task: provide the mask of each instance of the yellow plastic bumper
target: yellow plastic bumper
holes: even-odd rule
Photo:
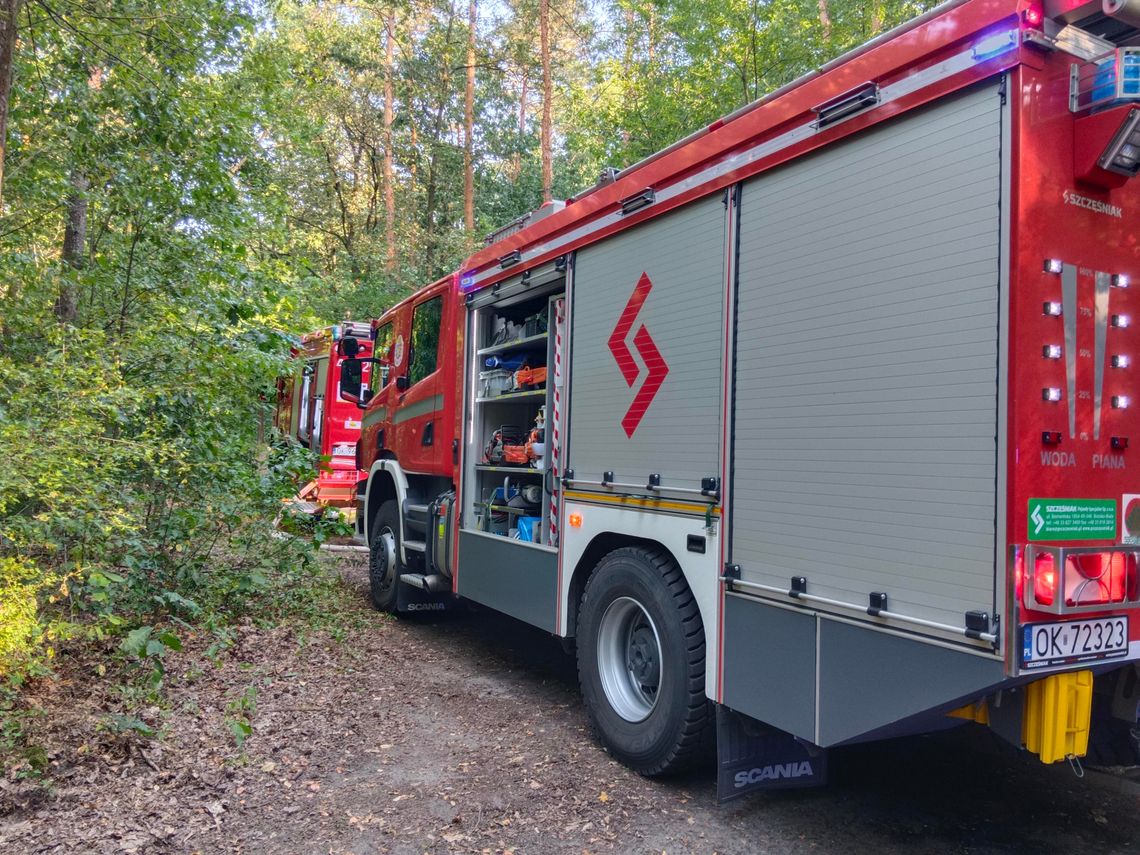
[[[1082,757],[1087,753],[1090,727],[1093,687],[1092,671],[1049,675],[1024,687],[1021,741],[1026,749],[1038,755],[1043,763],[1052,763],[1071,757]],[[992,723],[987,698],[952,711],[946,715],[986,725]]]
[[[1043,763],[1053,763],[1071,756],[1080,757],[1087,753],[1090,727],[1093,687],[1093,675],[1091,670],[1051,675],[1026,686],[1025,706],[1022,722],[1022,740],[1027,750],[1037,754]]]

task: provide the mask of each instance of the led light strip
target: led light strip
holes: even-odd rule
[[[1069,438],[1076,438],[1077,362],[1076,337],[1077,333],[1077,266],[1065,263],[1061,271],[1064,336],[1064,348],[1065,352]]]
[[[656,204],[662,203],[810,138],[818,133],[816,121],[812,120],[767,141],[730,157],[667,187],[656,189]],[[975,57],[972,47],[964,51],[880,90],[879,107],[902,98],[999,55],[987,56],[980,60]],[[619,209],[550,240],[521,251],[520,258],[524,264],[538,257],[554,252],[591,234],[621,222],[624,217]],[[476,289],[503,273],[497,262],[480,273],[463,275],[462,280],[465,291]],[[1010,41],[1008,51],[1018,44],[1016,37]],[[1015,28],[1009,31],[1016,35],[1021,31]],[[829,127],[839,126],[840,121]]]
[[[1109,315],[1109,305],[1111,276],[1098,271],[1095,275],[1095,358],[1093,432],[1094,441],[1099,439],[1101,427],[1107,328]]]
[[[550,440],[548,466],[554,473],[550,499],[549,545],[558,547],[558,515],[559,495],[560,435],[562,371],[562,346],[565,310],[565,298],[555,299],[554,360],[552,409],[545,434]]]

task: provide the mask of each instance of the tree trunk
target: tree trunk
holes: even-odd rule
[[[79,170],[73,170],[70,181],[71,189],[67,204],[67,216],[62,251],[62,260],[69,269],[64,271],[55,307],[56,318],[62,323],[74,324],[77,316],[77,286],[74,273],[84,266],[86,258],[87,214],[88,210],[87,192],[89,185],[88,179]]]
[[[466,70],[464,153],[464,213],[466,230],[470,233],[474,231],[474,203],[473,144],[475,69],[475,38],[477,19],[476,0],[469,0],[469,10]]]
[[[821,25],[824,41],[829,43],[831,36],[831,31],[832,27],[828,5],[828,0],[818,0],[819,20]]]
[[[657,32],[656,24],[655,7],[650,5],[647,11],[648,18],[647,25],[647,52],[649,65],[651,69],[655,61],[655,53],[656,55],[655,43]]]
[[[635,16],[632,4],[627,4],[624,10],[625,26],[622,67],[623,71],[623,86],[627,107],[629,106],[634,88],[633,78],[633,61],[636,35]],[[623,154],[627,154],[626,150],[630,142],[632,136],[628,127],[624,126],[620,132],[623,148]],[[629,121],[630,114],[627,110],[625,121]]]
[[[553,84],[551,70],[550,24],[549,0],[540,0],[540,33],[543,82],[543,109],[541,133],[542,176],[543,192],[543,205],[551,201],[553,180],[552,167],[552,106]]]
[[[393,148],[394,96],[393,87],[394,65],[394,37],[395,33],[394,16],[390,13],[386,20],[386,39],[383,126],[383,144],[384,148],[382,172],[383,176],[385,212],[385,271],[393,272],[396,265],[395,226],[395,197],[393,181]]]
[[[453,90],[450,75],[451,65],[445,62],[441,70],[434,117],[431,130],[432,135],[428,143],[429,148],[428,171],[425,199],[425,209],[422,214],[422,225],[426,240],[423,256],[428,275],[435,276],[436,249],[439,241],[436,232],[436,217],[439,193],[440,157],[440,148],[444,138],[445,119],[445,110]],[[455,4],[450,7],[450,12],[444,41],[445,45],[451,46],[455,17]]]
[[[11,89],[13,81],[14,59],[16,49],[17,19],[24,0],[0,0],[0,215],[3,211],[4,165],[6,153],[7,125]]]

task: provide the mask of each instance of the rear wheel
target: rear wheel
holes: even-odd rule
[[[609,752],[631,768],[649,777],[684,770],[706,754],[711,718],[704,688],[705,649],[703,625],[695,602],[678,565],[666,551],[657,548],[629,547],[614,551],[601,560],[587,584],[581,604],[577,645],[579,677],[585,703],[597,734]]]
[[[372,525],[369,548],[369,578],[371,599],[375,608],[381,611],[394,612],[396,608],[398,579],[401,570],[399,560],[399,509],[396,500],[389,500],[382,504]]]

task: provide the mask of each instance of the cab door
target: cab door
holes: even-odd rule
[[[372,395],[365,410],[361,415],[361,436],[359,441],[357,458],[362,469],[367,472],[374,460],[394,447],[395,440],[391,417],[400,397],[394,379],[407,371],[405,366],[408,311],[398,308],[387,314],[376,330],[372,353],[377,358],[385,360],[384,364],[374,365],[369,377],[369,385]]]
[[[407,385],[400,395],[392,416],[392,425],[401,466],[411,472],[441,474],[448,463],[444,447],[445,443],[443,418],[445,405],[442,331],[449,290],[445,285],[429,290],[412,304],[406,360],[406,366],[393,367],[393,376],[405,376]]]

